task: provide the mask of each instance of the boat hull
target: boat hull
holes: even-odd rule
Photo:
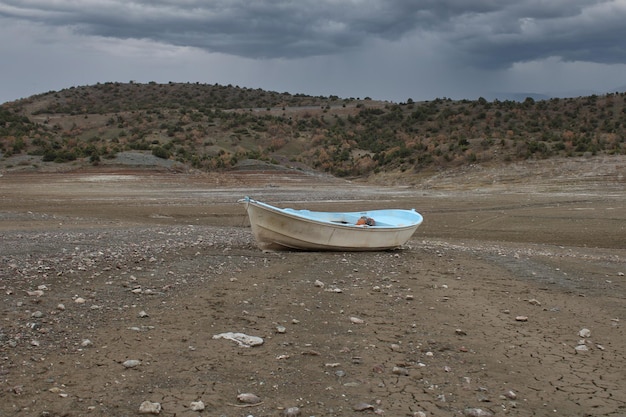
[[[408,241],[422,221],[421,215],[414,210],[376,210],[360,212],[335,213],[329,212],[314,212],[305,210],[282,209],[247,198],[239,201],[245,204],[252,231],[260,249],[268,251],[282,250],[343,251],[375,251],[395,249],[400,247]],[[363,216],[373,218],[376,222],[375,226],[358,225],[356,220]]]

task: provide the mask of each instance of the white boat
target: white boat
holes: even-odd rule
[[[245,204],[253,234],[260,249],[265,251],[282,250],[345,251],[374,251],[396,249],[405,244],[423,221],[423,217],[413,209],[385,209],[356,212],[323,212],[277,207],[246,197],[237,202]]]

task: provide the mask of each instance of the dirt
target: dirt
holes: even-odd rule
[[[135,416],[144,402],[159,403],[162,416],[339,416],[383,414],[390,416],[626,416],[625,374],[626,266],[626,159],[615,157],[526,163],[497,168],[477,166],[410,179],[397,186],[345,181],[296,171],[245,170],[218,175],[112,166],[57,172],[5,169],[0,179],[0,412],[4,416]],[[398,251],[367,253],[263,252],[256,248],[240,199],[246,195],[281,206],[330,210],[391,207],[416,208],[426,220],[405,247]],[[243,347],[230,340],[213,337],[229,331],[263,338],[261,346]],[[250,404],[237,400],[240,393],[253,393],[261,402]],[[398,177],[385,179],[385,184],[399,184]],[[193,410],[202,400],[205,410]]]

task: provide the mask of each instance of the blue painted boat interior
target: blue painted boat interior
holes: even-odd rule
[[[327,222],[336,224],[357,225],[357,221],[363,216],[371,218],[375,220],[375,226],[368,227],[399,227],[412,225],[421,223],[422,219],[420,215],[416,212],[408,210],[398,210],[394,209],[365,211],[361,212],[321,212],[306,210],[299,210],[287,208],[285,209],[278,209],[284,212],[304,218],[315,221]]]
[[[421,215],[414,210],[396,209],[386,209],[357,212],[322,212],[303,209],[280,208],[246,197],[240,202],[247,202],[256,204],[265,208],[309,220],[349,226],[357,226],[357,221],[364,216],[374,219],[376,225],[367,227],[379,228],[392,227],[402,227],[418,225],[422,223],[423,219]]]

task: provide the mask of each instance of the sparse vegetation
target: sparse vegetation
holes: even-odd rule
[[[341,176],[361,176],[388,171],[414,172],[419,170],[467,164],[603,154],[626,154],[626,93],[565,99],[488,102],[484,99],[455,101],[444,98],[426,102],[393,103],[354,99],[341,99],[337,96],[317,97],[219,85],[189,84],[171,84],[104,83],[42,94],[0,106],[0,151],[5,157],[22,153],[41,155],[45,161],[65,162],[86,157],[93,165],[124,150],[145,150],[160,158],[170,158],[198,169],[210,171],[227,169],[243,159],[251,158],[267,161],[287,160],[293,163]]]

